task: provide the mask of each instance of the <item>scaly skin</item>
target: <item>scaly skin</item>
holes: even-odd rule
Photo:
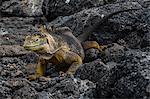
[[[80,66],[82,63],[83,58],[84,60],[84,51],[79,40],[72,34],[71,30],[67,27],[56,28],[55,30],[49,29],[50,30],[46,29],[43,25],[39,29],[39,33],[40,31],[41,35],[37,35],[27,36],[24,43],[24,48],[27,50],[33,51],[37,53],[39,55],[39,59],[38,63],[36,67],[36,71],[35,75],[30,75],[29,78],[30,80],[34,80],[45,74],[45,70],[48,63],[50,62],[56,65],[56,68],[57,70],[65,72],[66,74],[73,75]],[[90,47],[100,49],[99,44],[95,42],[89,43],[91,42],[87,42],[85,46],[88,46],[89,49]]]

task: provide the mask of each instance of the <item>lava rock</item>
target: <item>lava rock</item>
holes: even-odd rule
[[[86,98],[92,98],[94,97],[94,93],[92,93],[94,90],[96,86],[95,85],[95,84],[90,81],[86,80],[81,80],[77,78],[71,78],[69,77],[65,78],[67,77],[64,78],[57,77],[50,79],[51,80],[45,82],[41,81],[36,82],[32,83],[32,85],[36,90],[40,91],[38,97],[40,98],[38,99],[43,99],[42,96],[46,99],[51,97],[54,98],[81,98],[79,97]]]
[[[42,6],[43,0],[35,0],[37,1],[33,0],[9,0],[5,1],[2,1],[1,7],[0,7],[2,15],[3,16],[41,16],[43,14],[42,11]]]
[[[77,76],[75,77],[78,77],[82,79],[87,79],[94,82],[98,82],[98,80],[102,78],[109,70],[109,66],[105,64],[99,59],[96,60],[88,63],[83,64],[78,70],[77,70],[75,75]]]
[[[118,79],[118,83],[117,81],[114,86],[115,86],[115,87],[112,92],[113,93],[115,93],[115,97],[120,97],[124,98],[128,97],[139,98],[143,98],[147,99],[150,98],[149,95],[150,94],[148,90],[147,91],[149,82],[147,79],[143,78],[141,74],[136,72],[132,72],[132,73],[124,77],[122,77],[119,81]]]
[[[1,91],[0,89],[0,95],[2,99],[9,98],[11,97],[11,94],[12,90],[10,88],[2,86],[1,84],[0,87]]]
[[[36,97],[35,93],[35,89],[34,89],[28,85],[30,84],[28,81],[28,80],[20,78],[15,78],[17,79],[12,79],[5,81],[2,82],[2,86],[1,84],[3,90],[1,90],[2,94],[1,92],[2,95],[1,96],[5,98],[19,99],[26,98],[30,98],[28,97],[33,98],[35,95]]]
[[[109,4],[102,6],[98,7],[89,9],[86,9],[77,13],[76,13],[73,15],[63,17],[59,17],[50,23],[49,26],[59,27],[60,26],[67,26],[71,28],[74,32],[74,33],[76,36],[82,33],[89,32],[94,32],[90,30],[94,27],[97,27],[93,25],[96,24],[100,21],[96,21],[98,20],[102,20],[104,16],[106,16],[114,12],[122,10],[128,8],[128,9],[132,8],[136,8],[138,9],[142,8],[141,5],[140,5],[136,2],[127,2],[123,3]],[[138,11],[129,11],[135,14]],[[108,29],[111,30],[113,29]],[[95,29],[94,31],[96,31]],[[132,15],[133,17],[133,14]]]
[[[87,1],[83,0],[58,0],[60,1],[52,0],[44,0],[43,7],[42,6],[43,10],[45,16],[46,15],[48,20],[50,20],[50,21],[58,17],[59,16],[65,16],[73,14],[80,11],[84,9],[88,9],[89,8],[98,6],[103,4],[104,3],[103,0],[85,0]]]
[[[12,99],[24,99],[28,98],[33,99],[37,99],[38,95],[37,91],[32,87],[28,86],[24,86],[26,87],[23,87],[15,91],[13,95]]]
[[[112,45],[108,48],[103,51],[105,52],[102,52],[100,58],[103,60],[101,61],[108,62],[112,62],[110,61],[116,62],[120,62],[118,61],[124,60],[125,52],[126,49],[127,51],[127,48],[116,43],[112,43],[114,44],[110,44]]]
[[[149,4],[149,0],[111,0],[114,2],[109,2],[110,0],[95,0],[93,1],[89,0],[85,1],[81,0],[62,0],[58,1],[50,0],[33,0],[1,0],[0,3],[0,72],[0,95],[2,99],[9,98],[15,99],[30,98],[40,99],[59,98],[78,98],[82,99],[93,98],[145,98],[150,99],[150,58],[149,35],[150,31]],[[72,77],[57,77],[60,75],[56,74],[52,70],[46,72],[54,73],[55,78],[48,78],[47,80],[40,78],[34,81],[29,81],[25,78],[28,77],[28,65],[30,64],[34,65],[37,61],[37,57],[34,53],[26,54],[19,56],[13,56],[14,54],[18,54],[23,51],[13,45],[22,45],[24,40],[24,36],[31,34],[38,33],[36,25],[43,24],[44,18],[39,16],[43,15],[43,11],[49,21],[53,20],[52,22],[48,22],[45,20],[48,26],[60,27],[58,26],[67,26],[71,28],[76,36],[89,31],[93,33],[89,38],[89,40],[95,40],[102,44],[113,44],[108,48],[104,50],[104,52],[100,53],[99,59],[93,61],[88,63],[84,63],[77,71],[75,75],[76,78]],[[128,8],[139,8],[140,10],[121,13],[110,18],[94,30],[91,31],[91,28],[95,27],[94,24],[96,24],[106,16],[114,12],[122,10]],[[5,48],[6,45],[12,46],[8,48]],[[95,57],[95,53],[93,50],[93,56]],[[33,71],[35,72],[35,70],[32,66]],[[58,19],[52,20],[57,17]],[[70,8],[72,10],[67,10]],[[115,42],[120,44],[113,43]]]
[[[93,8],[76,13],[73,15],[63,17],[59,17],[50,23],[49,26],[55,26],[57,27],[62,26],[66,26],[70,27],[73,31],[74,35],[78,36],[80,34],[87,32],[93,32],[92,36],[88,39],[93,40],[95,40],[102,44],[110,44],[119,40],[120,39],[122,39],[126,41],[130,48],[138,48],[142,46],[144,42],[143,41],[146,34],[149,33],[149,26],[150,28],[149,21],[149,10],[143,7],[142,4],[133,0],[134,1],[126,2],[120,2],[112,4],[109,4],[95,8]],[[104,25],[98,26],[98,28],[94,30],[90,30],[95,27],[97,27],[93,25],[100,21],[96,21],[98,20],[102,20],[103,18],[103,16],[107,16],[107,15],[116,11],[125,9],[126,8],[135,8],[140,9],[136,11],[132,11],[121,13],[112,17],[107,21],[106,21],[102,24]]]
[[[26,54],[29,52],[25,50],[22,46],[16,45],[10,45],[12,46],[8,45],[2,45],[4,46],[0,46],[0,57],[5,57],[3,56],[8,57],[14,56],[17,55],[15,56],[20,55]]]
[[[142,47],[146,47],[150,46],[150,33],[146,33],[143,38],[143,39],[141,47],[144,48]]]
[[[33,34],[34,34],[38,33],[37,28],[36,26],[35,28],[35,24],[38,24],[41,18],[42,17],[24,17],[26,18],[20,17],[3,17],[1,18],[0,19],[0,45],[23,45],[24,40],[26,35]]]
[[[138,2],[142,7],[147,8],[150,6],[150,4],[149,0],[129,0],[127,1],[134,2]],[[126,0],[117,0],[113,3],[117,3],[126,2]]]
[[[97,84],[96,89],[97,89],[96,92],[97,95],[96,98],[104,97],[102,98],[109,96],[112,90],[111,89],[111,85],[114,84],[117,79],[117,78],[121,77],[118,75],[118,71],[117,66],[119,65],[115,62],[107,62],[106,64],[104,63],[99,59],[95,60],[95,61],[83,64],[83,66],[82,66],[78,69],[76,73],[76,77],[78,77],[82,79],[87,79],[91,81],[96,83]]]
[[[133,50],[129,49],[120,53],[124,54],[121,56],[122,58],[121,60],[119,56],[122,54],[117,55],[119,54],[116,52],[120,50],[116,50],[116,51],[114,54],[113,52],[106,55],[111,55],[108,57],[113,57],[111,56],[112,54],[114,55],[116,54],[115,58],[110,59],[104,63],[99,59],[95,61],[88,63],[83,64],[77,71],[76,74],[76,76],[82,79],[89,79],[89,80],[94,82],[97,84],[96,91],[98,96],[96,97],[98,98],[102,97],[105,98],[109,98],[113,97],[118,98],[125,98],[129,97],[136,98],[144,98],[144,97],[148,99],[150,94],[148,90],[149,87],[148,86],[150,82],[150,78],[149,74],[150,74],[149,68],[150,62],[150,53],[148,52],[143,52],[139,50]],[[120,61],[115,61],[118,60]]]
[[[91,49],[88,49],[84,51],[85,53],[85,55],[84,62],[88,62],[93,61],[97,59],[99,54],[100,53],[98,49],[93,48],[89,48]]]
[[[143,37],[141,37],[135,32],[136,33],[132,33],[128,35],[124,38],[125,42],[127,42],[127,44],[130,48],[134,48],[134,49],[142,47],[141,46],[142,40],[141,42],[142,38]]]
[[[149,72],[150,57],[149,59],[150,53],[148,52],[144,52],[137,50],[130,50],[125,52],[124,60],[118,61],[114,68],[107,74],[101,79],[99,81],[97,86],[97,90],[99,97],[110,97],[121,98],[126,97],[139,98],[148,98],[150,93],[146,91],[147,87],[148,86],[150,82],[150,75],[149,77],[150,70]]]

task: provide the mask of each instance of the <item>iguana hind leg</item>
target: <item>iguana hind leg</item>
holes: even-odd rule
[[[86,41],[82,43],[82,45],[84,49],[85,57],[84,62],[87,62],[92,61],[98,58],[99,53],[102,53],[107,47],[108,49],[108,45],[100,45],[95,41]]]
[[[82,43],[82,45],[85,51],[86,50],[92,48],[99,49],[97,50],[102,51],[108,47],[110,45],[100,45],[95,41],[86,41]]]
[[[86,50],[92,48],[99,49],[100,49],[100,48],[99,44],[95,41],[86,41],[82,43],[82,45],[85,51]]]

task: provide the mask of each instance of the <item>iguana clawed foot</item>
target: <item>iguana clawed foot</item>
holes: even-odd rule
[[[48,81],[52,78],[43,76],[34,75],[30,75],[26,78],[31,81],[38,79],[40,79],[40,81]]]
[[[30,75],[26,78],[31,81],[34,80],[35,80],[41,76],[35,75]]]

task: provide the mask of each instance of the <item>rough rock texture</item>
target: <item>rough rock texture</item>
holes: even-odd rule
[[[95,84],[87,80],[82,80],[74,78],[61,78],[57,77],[49,80],[41,80],[29,82],[27,79],[19,78],[7,79],[9,80],[3,81],[0,85],[0,86],[2,90],[0,92],[1,98],[5,98],[20,99],[24,99],[28,98],[33,99],[47,99],[56,98],[54,99],[63,98],[90,98],[94,97],[95,85]]]
[[[126,51],[124,58],[125,59],[117,63],[116,67],[113,71],[113,73],[109,73],[109,74],[104,76],[104,78],[98,83],[107,82],[106,81],[108,82],[104,84],[104,83],[102,85],[100,84],[98,88],[106,90],[106,92],[104,93],[102,93],[104,97],[111,95],[109,96],[120,97],[129,97],[148,98],[149,96],[149,92],[146,91],[147,87],[150,82],[149,77],[149,66],[150,62],[149,58],[150,54],[149,52],[143,52],[135,50],[128,50],[130,51]],[[108,89],[111,89],[111,91],[109,90],[108,92]],[[106,86],[107,86],[107,88],[103,87]]]
[[[93,32],[94,32],[92,37],[89,39],[98,41],[98,42],[103,44],[107,44],[115,42],[120,39],[121,39],[125,40],[129,47],[132,48],[138,48],[143,46],[145,42],[150,42],[144,38],[148,36],[145,35],[149,35],[149,27],[150,29],[149,22],[149,10],[143,7],[141,3],[137,2],[133,1],[135,2],[125,2],[110,4],[105,5],[100,7],[94,8],[93,8],[79,12],[76,14],[70,16],[60,17],[50,23],[49,25],[56,26],[67,26],[71,28],[74,32],[75,35],[78,35],[82,33],[91,31],[91,29],[92,26],[98,22],[100,22],[96,20],[100,20],[104,19],[102,17],[119,10],[127,9],[132,8],[138,8],[141,10],[125,12],[117,15],[115,15],[102,25],[97,28],[97,29],[92,31]]]
[[[41,16],[43,14],[42,9],[43,0],[5,0],[7,1],[2,0],[2,3],[0,7],[1,12],[3,16]]]
[[[93,8],[79,12],[74,15],[64,17],[60,17],[53,21],[52,21],[50,25],[59,26],[67,26],[71,28],[75,33],[77,36],[77,34],[81,34],[83,32],[88,32],[91,28],[91,27],[98,22],[100,22],[96,20],[102,20],[104,16],[106,16],[114,12],[126,9],[129,8],[127,9],[134,8],[141,8],[141,5],[137,4],[139,3],[133,2],[126,2],[126,3],[110,4],[95,8]],[[136,13],[136,11],[133,11],[133,13]]]
[[[105,75],[108,71],[109,66],[105,64],[99,59],[98,59],[94,61],[89,63],[86,63],[80,67],[80,69],[76,72],[76,76],[82,79],[89,79],[89,80],[94,82],[98,82],[99,79]]]
[[[142,46],[141,44],[142,49],[144,47],[150,46],[150,32],[148,33],[146,33],[143,37]]]
[[[95,95],[95,91],[96,85],[92,82],[88,80],[80,80],[79,78],[69,77],[58,77],[58,75],[51,79],[46,80],[42,78],[37,79],[39,80],[33,81],[29,81],[26,79],[31,69],[28,68],[30,64],[35,64],[35,63],[37,60],[37,56],[33,53],[28,53],[30,54],[20,56],[6,57],[4,57],[0,58],[0,89],[1,87],[0,95],[2,99],[8,98],[17,99],[24,99],[28,98],[33,99],[37,99],[61,98],[93,98]],[[53,72],[55,71],[51,71],[49,72]],[[11,51],[10,55],[12,53]],[[31,72],[34,73],[36,72]]]
[[[99,62],[104,60],[97,60],[90,63],[87,63],[82,66],[81,67],[77,72],[76,75],[82,79],[88,79],[96,83],[97,83],[97,89],[98,97],[107,97],[124,98],[128,97],[137,98],[146,98],[148,99],[150,94],[149,90],[150,78],[150,67],[149,69],[150,63],[150,53],[148,52],[143,52],[139,50],[134,50],[128,49],[128,50],[123,52],[121,56],[118,54],[117,53],[121,52],[118,50],[113,50],[111,49],[116,49],[116,46],[111,47],[113,48],[106,49],[106,51],[104,54],[108,57],[100,57],[103,59],[109,58],[106,60],[110,60],[105,63]],[[110,53],[112,54],[108,54],[108,50]],[[115,61],[118,60],[120,61]],[[110,58],[111,56],[111,60]],[[86,71],[86,75],[85,73]]]
[[[74,78],[57,78],[53,79],[50,81],[44,84],[45,83],[41,83],[40,87],[39,84],[36,89],[41,91],[40,95],[39,96],[43,95],[44,97],[58,98],[58,99],[61,98],[92,98],[94,95],[95,94],[91,92],[93,91],[94,93],[95,85],[95,84],[87,80],[82,80]],[[48,93],[47,94],[45,97],[44,95],[44,93]],[[42,97],[40,98],[42,99]]]
[[[148,8],[150,5],[150,4],[149,0],[129,0],[127,1],[133,2],[137,2],[141,5],[143,6],[141,7]],[[126,2],[126,0],[115,0],[114,4],[115,3]]]
[[[5,99],[5,98],[20,99],[26,98],[33,99],[37,99],[70,98],[78,98],[82,99],[95,98],[141,98],[150,99],[150,30],[150,9],[150,4],[149,0],[112,0],[112,2],[109,0],[62,0],[58,1],[54,0],[1,0],[0,3],[0,90],[0,98]],[[94,59],[89,54],[88,57],[93,59],[91,62],[87,61],[80,68],[75,75],[75,77],[59,77],[58,72],[51,68],[52,64],[49,64],[46,72],[47,76],[54,77],[51,79],[47,79],[40,78],[35,81],[29,81],[26,79],[29,74],[33,74],[35,72],[34,68],[38,58],[36,54],[34,53],[25,52],[20,45],[22,46],[24,40],[24,36],[38,33],[37,29],[37,25],[46,23],[49,26],[67,26],[71,28],[76,36],[85,32],[91,31],[92,35],[87,39],[92,40],[96,40],[100,44],[109,44],[111,45],[102,52],[98,54],[94,52],[94,56],[98,57],[98,59]],[[140,8],[140,10],[121,13],[109,18],[109,19],[95,29],[95,30],[90,31],[98,21],[103,19],[103,17],[108,15],[114,12],[130,8]],[[46,21],[43,17],[39,17],[44,14],[49,16],[47,17],[50,22]],[[57,19],[51,20],[57,17]]]
[[[29,34],[32,33],[37,33],[37,26],[36,28],[35,24],[38,24],[41,18],[42,17],[24,17],[26,18],[20,17],[4,17],[0,18],[0,45],[22,45],[24,40],[24,36]]]
[[[84,9],[88,9],[89,8],[98,6],[104,4],[104,1],[102,0],[58,0],[60,1],[52,0],[44,0],[43,7],[43,11],[45,16],[46,15],[49,21],[50,20],[57,18],[59,16],[65,16],[73,14],[80,11]]]
[[[30,52],[27,51],[22,47],[18,45],[10,45],[12,46],[8,45],[2,45],[0,48],[0,57],[13,57],[13,55],[19,55],[17,56],[22,55],[24,55]]]

